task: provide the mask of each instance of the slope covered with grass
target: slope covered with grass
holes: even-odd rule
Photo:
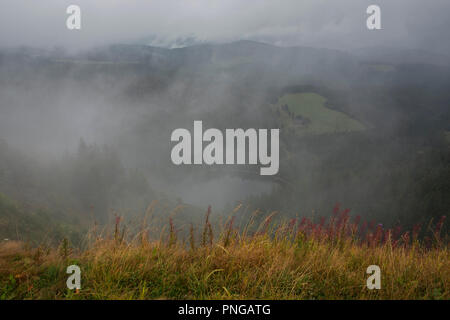
[[[360,223],[358,217],[351,221],[345,211],[334,215],[331,219],[314,223],[308,219],[296,220],[274,224],[271,215],[253,229],[250,222],[244,229],[238,230],[233,227],[233,218],[223,225],[220,232],[213,228],[208,215],[204,225],[196,229],[192,226],[186,237],[181,238],[171,220],[166,233],[160,234],[160,240],[150,240],[148,230],[144,228],[137,234],[131,237],[124,236],[125,231],[121,227],[119,218],[110,234],[91,234],[86,240],[86,247],[81,250],[71,249],[67,242],[63,242],[59,248],[40,247],[30,248],[16,242],[3,243],[0,247],[0,297],[4,299],[450,299],[450,282],[449,253],[446,240],[440,235],[443,220],[438,222],[432,232],[433,238],[417,239],[419,230],[397,234],[395,230],[383,230],[381,226],[371,227]],[[66,267],[76,263],[81,269],[81,291],[71,291],[66,288]],[[368,275],[366,271],[369,265],[378,265],[381,269],[381,290],[369,290],[366,286]]]
[[[341,112],[326,107],[326,98],[316,93],[307,92],[302,93],[288,94],[283,95],[278,101],[277,106],[286,127],[294,127],[297,134],[302,135],[359,131],[365,129],[364,125],[358,121]]]

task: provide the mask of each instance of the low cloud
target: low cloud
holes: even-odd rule
[[[425,2],[420,0],[376,1],[382,10],[382,31],[368,31],[365,26],[366,7],[375,1],[348,0],[335,1],[313,0],[302,1],[294,0],[251,0],[247,1],[235,0],[155,0],[151,1],[127,0],[79,0],[75,1],[51,0],[36,2],[32,5],[27,0],[3,0],[0,15],[0,42],[2,46],[27,46],[50,47],[61,46],[74,49],[82,49],[98,45],[122,42],[144,42],[153,37],[175,39],[182,37],[194,37],[199,41],[230,41],[240,39],[251,39],[265,41],[284,46],[302,45],[348,49],[370,46],[395,46],[424,49],[450,54],[450,42],[443,41],[450,26],[450,21],[447,16],[450,8],[450,2],[443,0]],[[78,4],[82,10],[82,31],[68,31],[65,25],[66,15],[65,10],[71,4]]]

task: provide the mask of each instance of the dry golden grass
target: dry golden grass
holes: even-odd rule
[[[112,236],[92,236],[88,248],[81,251],[68,248],[66,243],[57,248],[29,248],[19,243],[3,243],[0,247],[0,297],[4,299],[449,299],[450,287],[449,251],[443,241],[428,248],[418,241],[401,243],[388,240],[376,244],[357,241],[353,235],[328,237],[324,234],[301,232],[285,232],[293,223],[286,224],[264,230],[267,221],[255,232],[234,230],[231,220],[224,226],[220,235],[215,238],[208,219],[198,235],[191,231],[187,241],[179,241],[171,221],[168,233],[159,240],[148,240],[145,230],[128,241],[121,235],[118,220]],[[76,292],[66,289],[66,267],[74,263],[82,269],[81,291]],[[381,269],[381,290],[369,290],[366,286],[367,275],[366,270],[369,265],[378,265]]]

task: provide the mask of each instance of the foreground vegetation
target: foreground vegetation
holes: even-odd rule
[[[2,243],[0,247],[0,298],[5,299],[450,299],[450,282],[449,253],[446,240],[440,234],[444,219],[438,222],[432,227],[431,237],[418,240],[420,228],[407,232],[396,234],[396,230],[383,230],[382,226],[371,226],[360,222],[359,218],[350,219],[347,209],[343,211],[337,206],[332,217],[317,223],[306,219],[275,223],[272,214],[256,226],[254,216],[244,228],[234,228],[234,217],[224,224],[219,237],[211,222],[209,209],[204,224],[198,231],[191,225],[184,238],[171,220],[166,232],[161,232],[160,239],[152,240],[144,222],[140,232],[131,237],[121,225],[121,218],[117,216],[115,224],[110,233],[93,231],[86,239],[86,249],[72,249],[66,240],[57,248],[44,247],[32,248],[23,243],[10,241]],[[66,268],[74,263],[81,268],[81,290],[69,291],[66,286]],[[369,290],[366,286],[367,275],[366,270],[369,265],[378,265],[381,269],[381,290]]]

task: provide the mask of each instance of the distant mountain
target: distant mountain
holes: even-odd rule
[[[244,40],[225,44],[206,44],[193,46],[172,50],[172,54],[183,58],[184,62],[193,63],[206,63],[235,62],[262,63],[265,65],[277,66],[296,65],[304,65],[308,63],[333,63],[339,60],[348,62],[352,59],[350,55],[342,51],[305,47],[280,47],[258,42]]]
[[[281,47],[260,42],[244,40],[222,44],[205,43],[193,37],[181,37],[169,40],[155,37],[149,37],[145,44],[118,44],[99,47],[74,55],[68,54],[62,49],[47,50],[24,47],[9,49],[0,49],[0,55],[18,58],[62,58],[80,60],[119,62],[128,62],[172,66],[195,66],[213,64],[227,66],[246,63],[251,64],[261,64],[267,67],[277,67],[288,70],[318,71],[314,68],[335,68],[336,64],[344,68],[353,67],[358,63],[373,63],[394,65],[407,64],[424,64],[442,66],[450,66],[450,56],[423,50],[406,49],[389,47],[369,47],[357,49],[349,52],[323,48],[301,47]]]
[[[450,71],[450,57],[426,51],[380,47],[364,48],[349,52],[322,48],[302,47],[282,47],[254,41],[243,40],[224,44],[203,43],[177,48],[168,48],[137,44],[119,44],[100,47],[76,54],[67,53],[62,50],[52,50],[48,51],[29,48],[19,48],[0,51],[0,64],[13,63],[22,68],[29,62],[44,66],[48,64],[65,63],[75,67],[87,64],[104,64],[104,70],[113,70],[108,65],[116,64],[123,73],[125,67],[132,74],[137,73],[159,75],[166,78],[174,74],[190,77],[202,75],[202,79],[207,83],[218,74],[226,74],[236,81],[251,83],[256,87],[284,86],[311,83],[318,83],[346,88],[350,85],[380,85],[387,84],[430,85],[440,87],[448,84]],[[186,43],[198,43],[194,40]]]
[[[180,48],[196,45],[205,43],[205,41],[201,40],[196,37],[192,35],[179,36],[175,37],[169,37],[153,35],[140,39],[137,43],[140,44],[144,44],[153,47],[158,47],[165,48],[169,49]]]
[[[19,48],[0,51],[0,66],[12,63],[17,66],[17,73],[31,63],[44,68],[50,64],[56,66],[63,63],[68,67],[78,68],[90,64],[101,64],[104,72],[115,70],[123,74],[125,70],[131,75],[140,74],[146,78],[150,74],[160,77],[152,83],[170,82],[172,74],[189,78],[195,77],[206,85],[217,75],[225,75],[237,83],[251,84],[255,88],[265,88],[316,83],[321,85],[347,89],[353,86],[376,85],[406,85],[429,86],[436,88],[444,88],[450,81],[450,57],[425,51],[400,49],[384,47],[363,48],[350,53],[343,51],[322,48],[302,47],[282,47],[254,41],[242,40],[223,44],[199,44],[173,49],[137,44],[119,44],[100,47],[76,54],[67,53],[63,50],[52,50],[48,51],[29,48]],[[157,87],[153,86],[141,90],[147,91]],[[83,69],[82,73],[87,76],[88,71]]]
[[[423,50],[406,49],[387,47],[383,47],[370,47],[358,49],[352,52],[354,55],[363,60],[389,64],[428,64],[435,65],[450,66],[450,56],[445,55]]]

